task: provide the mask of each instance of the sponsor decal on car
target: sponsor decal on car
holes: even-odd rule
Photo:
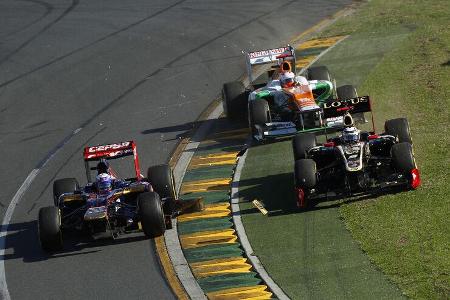
[[[129,147],[131,143],[129,142],[121,142],[123,143],[113,144],[104,145],[89,147],[88,150],[89,153],[93,153],[102,151],[106,151],[119,149],[127,147]]]

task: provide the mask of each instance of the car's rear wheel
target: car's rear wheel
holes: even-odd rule
[[[247,101],[248,93],[246,93],[244,86],[241,82],[235,81],[236,82],[231,82],[223,84],[222,94],[222,98],[223,98],[222,102],[225,114],[228,118],[233,120],[240,119],[244,120],[247,110]]]
[[[77,190],[79,190],[79,186],[78,181],[74,178],[62,178],[64,179],[59,179],[54,181],[53,186],[53,190],[54,204],[55,206],[59,206],[58,200],[61,195],[65,193],[72,193]]]
[[[138,210],[142,227],[144,233],[147,237],[152,238],[160,236],[164,234],[166,228],[165,223],[164,215],[160,198],[158,194],[154,192],[147,192],[139,195],[138,198]]]
[[[304,159],[307,157],[307,151],[316,146],[316,137],[314,134],[310,133],[300,133],[295,136],[292,140],[292,144],[294,157],[295,160]]]
[[[311,67],[307,69],[307,71],[306,76],[308,80],[321,80],[332,81],[331,76],[327,67],[325,66],[317,66],[315,67]]]
[[[338,99],[342,100],[349,99],[357,97],[357,93],[356,88],[352,85],[345,85],[338,87],[337,90],[336,89]]]
[[[61,228],[61,217],[59,208],[52,206],[44,207],[39,210],[38,221],[39,241],[40,239],[41,246],[45,251],[50,252],[64,249],[63,248],[63,240]]]
[[[409,124],[406,118],[396,118],[398,119],[393,119],[385,121],[385,132],[390,135],[397,137],[400,143],[406,142],[412,144],[412,139],[411,137]]]

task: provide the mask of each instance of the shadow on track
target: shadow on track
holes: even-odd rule
[[[72,256],[83,255],[102,251],[102,248],[116,245],[141,241],[147,239],[142,233],[135,233],[121,236],[117,239],[108,238],[95,240],[88,236],[77,233],[66,233],[64,236],[64,250],[52,253],[48,253],[42,250],[40,244],[38,234],[38,222],[35,220],[30,222],[13,223],[8,226],[8,231],[11,232],[7,235],[5,254],[2,258],[3,260],[18,259],[22,258],[24,263],[29,263]],[[1,229],[3,232],[6,228],[2,227]]]

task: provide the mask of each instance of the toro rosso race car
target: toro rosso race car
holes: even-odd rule
[[[327,111],[337,106],[339,101],[356,98],[358,97],[356,90],[352,85],[346,85],[336,88],[327,68],[323,66],[307,68],[305,76],[295,76],[295,50],[290,46],[247,53],[248,76],[252,85],[246,90],[241,82],[231,82],[223,85],[223,102],[224,110],[230,119],[236,119],[246,114],[254,139],[259,141],[269,139],[287,137],[291,137],[299,132],[319,132],[323,133],[337,131],[344,127],[342,115],[331,116]],[[253,66],[277,62],[269,72],[269,81],[260,85],[253,82]],[[366,122],[363,111],[351,111],[356,122]]]
[[[317,144],[315,135],[308,133],[302,133],[295,136],[292,141],[295,164],[294,168],[296,201],[298,207],[303,208],[320,200],[330,197],[340,198],[373,192],[383,191],[389,188],[406,189],[416,189],[420,184],[420,178],[414,157],[408,122],[404,117],[385,121],[385,132],[378,135],[373,132],[361,131],[354,126],[350,114],[344,116],[346,126],[339,135],[329,139],[324,144]]]
[[[84,159],[88,184],[81,188],[75,178],[65,178],[54,181],[53,188],[54,206],[40,208],[38,220],[39,230],[39,237],[42,248],[47,251],[61,250],[63,246],[63,234],[75,231],[81,232],[94,238],[110,237],[115,238],[122,234],[143,230],[144,234],[150,238],[162,235],[166,229],[170,229],[173,206],[176,196],[172,171],[168,165],[159,165],[148,168],[147,179],[141,175],[135,141],[128,141],[119,143],[88,147],[84,148]],[[118,167],[132,174],[130,178],[120,179],[115,170],[109,163],[114,163]],[[135,166],[131,165],[126,157],[132,157]],[[92,180],[91,172],[97,172],[96,179]]]

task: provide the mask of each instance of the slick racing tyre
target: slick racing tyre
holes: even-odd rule
[[[337,91],[337,96],[339,100],[342,100],[349,99],[357,97],[357,93],[355,87],[352,85],[345,85],[338,87],[336,91]]]
[[[247,100],[248,94],[245,89],[242,83],[237,81],[235,82],[231,82],[223,84],[222,95],[222,102],[225,114],[228,118],[232,120],[236,120],[240,119],[244,120],[247,110]]]
[[[149,167],[147,173],[147,177],[155,192],[157,192],[161,198],[169,198],[176,199],[176,195],[174,179],[172,170],[171,170],[169,165],[164,164]]]
[[[314,134],[310,133],[300,133],[295,136],[292,141],[293,152],[295,160],[304,159],[307,157],[307,151],[316,146],[316,137]]]
[[[328,68],[325,66],[319,66],[315,67],[311,67],[307,69],[307,71],[306,76],[308,80],[321,80],[332,81]]]
[[[59,208],[52,206],[44,207],[39,210],[38,221],[39,241],[40,239],[41,246],[45,251],[49,252],[61,250],[63,249],[63,241],[61,229],[61,219],[60,212]]]
[[[411,137],[409,124],[406,118],[396,118],[398,119],[393,119],[385,121],[385,132],[390,135],[397,137],[399,141],[399,143],[407,142],[411,144],[412,144],[412,139]]]
[[[267,123],[271,122],[269,105],[267,101],[263,99],[258,99],[260,100],[254,100],[249,103],[249,125],[251,129],[253,134],[257,133],[255,124],[256,125],[260,125],[261,126]]]
[[[60,195],[64,194],[65,193],[72,193],[77,190],[79,190],[79,185],[76,179],[74,178],[62,178],[64,179],[59,179],[54,181],[53,186],[53,190],[54,204],[55,206],[59,206],[58,200]]]
[[[316,176],[316,165],[313,159],[300,159],[295,161],[295,167],[294,171],[295,179],[295,183],[297,188],[307,189],[311,189],[315,187],[317,179]]]
[[[391,149],[391,153],[392,161],[394,168],[399,172],[405,174],[410,174],[412,170],[416,168],[416,165],[413,153],[412,145],[406,141],[402,143],[394,144]]]
[[[164,234],[166,228],[165,223],[164,215],[160,198],[158,194],[154,192],[147,192],[138,195],[138,211],[140,218],[141,223],[144,233],[147,237],[152,238],[160,236]]]

